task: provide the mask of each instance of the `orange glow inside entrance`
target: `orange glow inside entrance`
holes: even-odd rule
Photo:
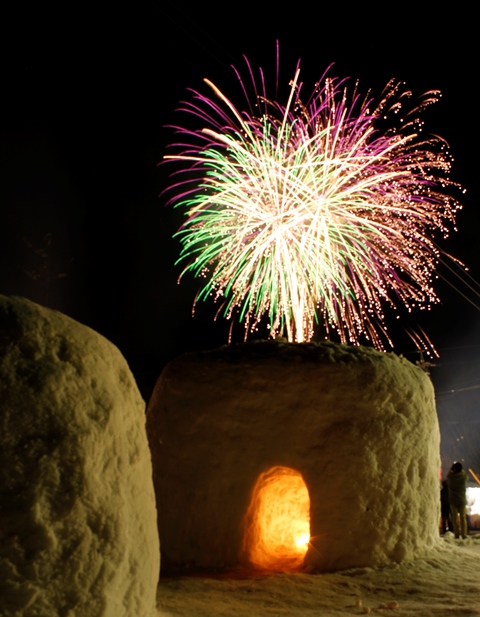
[[[302,565],[310,539],[310,502],[308,490],[300,473],[285,467],[275,467],[260,476],[255,487],[247,517],[246,548],[249,561],[258,567],[269,569],[293,569]]]

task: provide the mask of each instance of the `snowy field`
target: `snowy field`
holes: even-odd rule
[[[476,532],[465,540],[456,540],[448,533],[425,558],[406,563],[378,568],[359,568],[336,573],[319,575],[278,573],[251,578],[243,576],[163,578],[159,585],[157,617],[335,617],[367,614],[378,615],[429,617],[447,617],[480,616],[480,533]]]

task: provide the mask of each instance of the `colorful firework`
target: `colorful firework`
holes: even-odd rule
[[[384,307],[429,307],[438,300],[431,281],[440,256],[433,234],[446,235],[460,205],[448,192],[453,184],[448,178],[451,162],[446,142],[437,136],[421,138],[421,110],[438,99],[438,92],[427,92],[416,106],[409,105],[411,95],[400,82],[389,81],[377,105],[369,94],[360,98],[356,85],[350,93],[346,80],[329,77],[327,69],[306,103],[300,99],[299,63],[285,104],[268,95],[262,69],[257,80],[247,59],[247,80],[234,68],[246,105],[242,111],[209,80],[204,80],[214,95],[192,91],[192,100],[182,104],[181,110],[193,115],[200,128],[174,127],[181,136],[181,142],[173,145],[176,153],[164,158],[182,163],[170,202],[186,211],[187,218],[177,234],[183,246],[179,261],[188,261],[184,271],[207,279],[194,302],[214,296],[227,319],[237,316],[245,325],[246,336],[267,316],[272,336],[285,335],[290,342],[311,340],[316,322],[322,325],[326,339],[336,330],[342,342],[356,344],[369,339],[379,350],[392,343],[385,326]]]

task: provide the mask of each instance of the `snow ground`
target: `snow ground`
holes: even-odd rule
[[[335,617],[367,614],[378,615],[429,617],[480,617],[480,533],[476,532],[464,540],[454,540],[451,533],[439,539],[438,545],[423,558],[379,568],[359,568],[328,574],[280,573],[250,577],[240,574],[229,576],[199,576],[162,578],[159,585],[157,617]]]

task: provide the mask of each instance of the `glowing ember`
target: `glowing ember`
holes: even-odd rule
[[[256,566],[267,569],[286,568],[294,568],[300,566],[308,549],[310,534],[310,500],[307,488],[300,473],[285,467],[276,467],[260,476],[254,491],[247,519],[246,549],[249,561]]]
[[[182,136],[173,147],[177,153],[164,158],[182,163],[179,179],[170,187],[176,194],[169,200],[187,211],[187,219],[177,234],[183,245],[180,260],[189,260],[185,270],[207,280],[196,298],[204,300],[211,295],[221,302],[221,309],[228,319],[237,314],[245,324],[246,334],[256,329],[263,316],[267,316],[271,335],[286,334],[289,341],[311,340],[316,322],[323,323],[325,338],[335,330],[343,342],[359,343],[361,339],[370,340],[381,350],[386,342],[393,346],[384,323],[384,307],[428,308],[438,300],[431,283],[440,253],[432,238],[435,232],[447,236],[447,224],[453,224],[459,203],[448,194],[450,162],[447,145],[439,136],[421,138],[420,111],[439,97],[437,92],[427,92],[416,107],[406,104],[410,96],[401,83],[390,81],[378,103],[345,88],[345,81],[323,75],[305,104],[300,98],[299,66],[291,82],[286,104],[269,98],[262,70],[257,81],[247,60],[248,80],[244,80],[234,68],[245,98],[245,110],[241,111],[212,82],[205,80],[215,96],[211,98],[193,90],[193,101],[183,103],[182,109],[200,121],[200,128],[174,127]],[[417,346],[427,348],[428,337],[414,334]]]
[[[306,547],[308,544],[310,540],[310,534],[308,533],[304,533],[306,534],[303,534],[299,537],[295,539],[295,543],[297,547],[301,548],[302,547]]]

